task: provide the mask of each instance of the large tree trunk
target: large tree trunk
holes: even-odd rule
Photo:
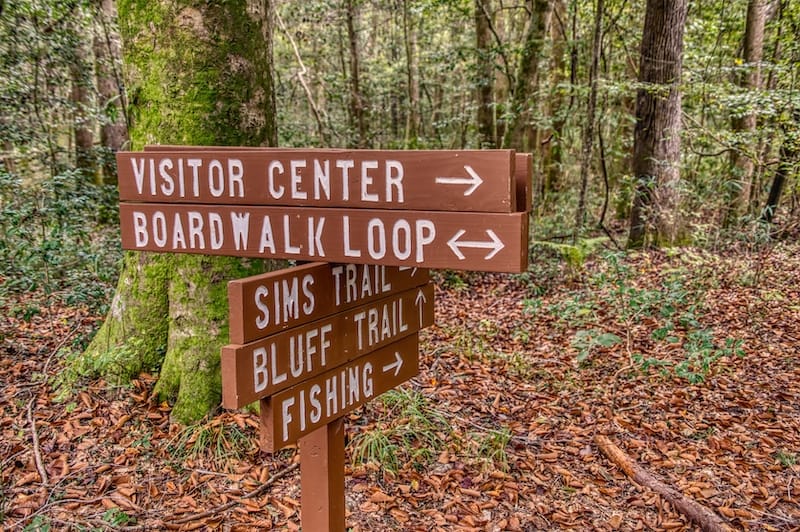
[[[733,119],[732,124],[734,132],[738,134],[738,140],[731,157],[732,173],[728,194],[728,210],[725,222],[729,225],[737,217],[745,213],[748,207],[751,193],[754,170],[754,151],[757,143],[752,137],[756,129],[756,116],[754,112],[748,112]],[[746,91],[757,91],[761,84],[761,63],[763,56],[765,22],[768,4],[767,0],[749,0],[748,4],[743,49],[743,72],[739,75],[738,85]]]
[[[503,139],[503,147],[515,149],[519,151],[532,150],[532,147],[525,145],[525,133],[528,129],[533,97],[538,87],[538,80],[539,64],[543,50],[547,27],[547,21],[553,6],[551,0],[532,0],[529,6],[530,16],[519,61],[512,100],[510,106],[510,120]]]
[[[639,80],[642,86],[638,91],[634,137],[633,172],[637,182],[632,208],[628,248],[639,248],[646,244],[660,245],[674,242],[677,234],[680,168],[681,103],[680,82],[682,63],[683,37],[687,11],[687,0],[648,0],[641,47]]]
[[[120,1],[118,7],[132,118],[131,141],[135,150],[149,143],[205,145],[274,145],[276,141],[275,112],[271,57],[270,2],[202,3],[193,8],[177,0],[142,2]],[[128,252],[109,316],[82,357],[81,366],[124,381],[144,370],[161,369],[155,392],[161,399],[176,400],[172,415],[182,423],[200,418],[220,403],[219,351],[228,338],[226,281],[263,271],[263,262],[191,255],[157,255]]]
[[[95,10],[98,25],[95,29],[93,48],[95,59],[95,71],[98,102],[98,108],[100,112],[100,137],[102,169],[102,179],[104,184],[116,184],[117,180],[116,166],[114,162],[114,154],[123,147],[128,139],[125,95],[122,83],[119,38],[115,30],[116,10],[113,0],[96,0]]]

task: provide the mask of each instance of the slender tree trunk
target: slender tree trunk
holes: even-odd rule
[[[798,170],[798,163],[800,163],[800,143],[798,143],[797,138],[800,134],[800,110],[794,110],[794,123],[788,127],[796,129],[785,136],[781,147],[779,163],[775,173],[766,203],[760,218],[768,223],[772,223],[780,201],[786,183],[791,177],[800,174]]]
[[[756,129],[756,114],[751,112],[733,119],[732,124],[734,132],[738,134],[736,149],[731,153],[732,173],[728,195],[728,211],[725,221],[727,225],[746,212],[751,194],[752,182],[754,174],[754,153],[756,146],[753,136]],[[748,4],[743,49],[743,72],[739,75],[738,85],[747,92],[758,91],[761,85],[761,63],[763,55],[764,31],[768,4],[768,0],[749,0]]]
[[[529,7],[530,11],[530,16],[519,61],[519,66],[515,81],[515,86],[510,107],[510,121],[506,130],[502,145],[507,148],[513,148],[521,151],[525,149],[525,133],[530,117],[530,109],[532,98],[537,89],[539,67],[547,25],[548,13],[552,8],[552,0],[532,0]]]
[[[418,142],[420,123],[420,91],[419,68],[417,52],[417,32],[409,6],[410,0],[403,0],[403,23],[405,44],[408,99],[408,109],[405,136],[405,147],[410,148],[416,147]]]
[[[116,10],[113,0],[96,0],[95,10],[99,24],[95,29],[94,41],[95,71],[98,102],[101,117],[100,132],[102,179],[104,184],[116,184],[117,176],[114,155],[128,142],[128,129],[124,88],[121,76],[121,55],[118,35],[115,30]]]
[[[360,60],[359,41],[355,26],[358,14],[353,0],[346,0],[345,13],[349,47],[350,87],[350,111],[351,119],[358,134],[356,144],[356,148],[366,148],[368,144],[366,119],[365,114],[365,104],[360,81]]]
[[[136,150],[149,143],[207,145],[275,145],[277,137],[271,55],[270,4],[249,2],[203,3],[194,8],[176,0],[145,2],[123,0],[118,3],[128,86],[132,95],[132,144]],[[172,416],[183,422],[199,419],[220,403],[219,347],[228,341],[227,281],[263,271],[263,262],[196,255],[162,255],[128,252],[109,314],[79,363],[81,368],[124,381],[143,371],[161,370],[154,394],[163,399],[176,400]]]
[[[70,81],[71,85],[70,100],[72,114],[75,166],[82,174],[86,182],[94,182],[97,168],[94,150],[93,122],[91,116],[92,103],[91,90],[91,71],[86,44],[81,40],[75,45],[73,61],[70,66]],[[84,30],[80,22],[75,22],[74,30],[76,35],[81,35]],[[80,21],[79,8],[76,7],[74,15],[75,21]]]
[[[675,241],[678,228],[678,211],[680,170],[681,96],[679,85],[681,74],[684,30],[688,5],[686,0],[648,0],[641,47],[639,80],[642,85],[637,94],[636,123],[634,136],[633,174],[637,181],[632,207],[628,248],[638,248],[648,244],[668,244]]]
[[[564,90],[560,86],[564,80],[564,70],[565,66],[564,57],[567,42],[566,25],[566,5],[565,0],[556,0],[554,4],[551,34],[552,43],[552,61],[550,69],[552,73],[551,94],[547,100],[548,112],[552,122],[549,138],[543,145],[542,156],[542,164],[543,178],[540,194],[543,196],[549,192],[560,189],[563,160],[564,131],[567,113],[564,108],[565,98]]]
[[[494,82],[494,61],[491,49],[492,38],[490,30],[490,0],[475,0],[474,13],[476,37],[476,83],[478,100],[477,111],[477,124],[479,144],[480,148],[492,148],[496,147],[494,116],[493,86]]]
[[[601,51],[602,21],[604,6],[603,0],[596,0],[595,9],[595,18],[593,32],[591,59],[589,74],[589,81],[590,91],[587,104],[587,114],[582,133],[582,148],[580,168],[580,182],[579,197],[573,241],[576,242],[585,222],[586,210],[586,198],[592,157],[595,127],[595,119],[597,103],[597,93],[599,61]]]

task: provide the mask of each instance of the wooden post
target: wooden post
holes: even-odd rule
[[[339,418],[299,439],[301,479],[301,526],[303,531],[316,532],[345,532],[344,463],[344,418]]]

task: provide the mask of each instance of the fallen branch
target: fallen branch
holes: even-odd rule
[[[39,440],[35,422],[32,409],[36,398],[36,396],[29,401],[27,408],[27,418],[31,428],[34,459],[36,467],[43,485],[46,486],[50,483],[44,466],[40,448]]]
[[[627,476],[637,483],[654,491],[667,500],[677,510],[700,526],[705,532],[733,532],[734,529],[715,513],[662,482],[634,462],[605,436],[599,434],[594,437],[595,442],[606,457],[623,470]]]
[[[254,490],[234,500],[201,513],[189,515],[169,522],[165,522],[165,526],[174,525],[180,525],[215,515],[231,508],[240,503],[242,500],[258,496],[278,480],[293,471],[299,468],[299,461],[278,472],[270,478],[263,484]]]

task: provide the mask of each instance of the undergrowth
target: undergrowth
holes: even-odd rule
[[[525,301],[524,308],[529,315],[545,313],[552,318],[556,326],[572,333],[571,346],[576,354],[578,367],[589,367],[610,350],[624,350],[631,367],[644,374],[654,370],[663,376],[674,376],[694,384],[700,383],[720,368],[726,359],[744,356],[743,342],[735,338],[717,338],[712,330],[703,323],[703,296],[715,279],[714,271],[705,270],[703,258],[688,251],[677,260],[677,265],[659,271],[657,283],[648,285],[639,271],[635,269],[636,262],[623,253],[602,253],[580,287],[547,306],[534,297]]]
[[[121,248],[116,219],[116,187],[102,187],[85,183],[78,172],[68,170],[38,184],[24,184],[21,176],[0,169],[0,283],[0,303],[15,302],[8,307],[16,317],[28,320],[41,313],[46,304],[59,303],[71,306],[86,306],[92,313],[102,314],[107,311],[118,273]],[[19,294],[33,294],[41,297],[19,298]]]

